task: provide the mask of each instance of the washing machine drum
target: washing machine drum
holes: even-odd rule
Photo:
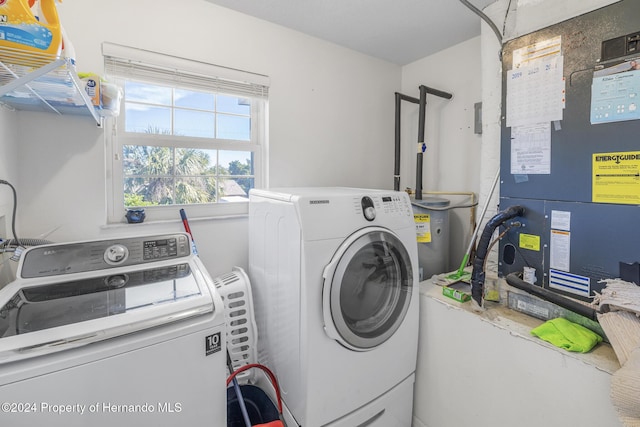
[[[324,271],[323,300],[323,310],[325,329],[328,335],[349,349],[363,351],[373,349],[387,340],[401,326],[410,304],[413,285],[413,269],[409,253],[398,237],[386,228],[371,227],[359,231],[345,240]]]

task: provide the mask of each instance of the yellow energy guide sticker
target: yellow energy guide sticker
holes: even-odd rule
[[[540,236],[521,233],[519,236],[519,247],[525,249],[536,251],[540,251]]]
[[[592,180],[592,202],[626,204],[640,204],[640,152],[612,152],[610,153],[594,153],[592,164],[593,175]]]
[[[427,243],[431,242],[430,218],[430,214],[414,214],[414,219],[416,232],[417,242],[420,243]]]

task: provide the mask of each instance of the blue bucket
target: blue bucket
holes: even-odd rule
[[[252,425],[262,424],[277,420],[279,419],[279,413],[277,408],[265,392],[257,386],[248,384],[244,385],[240,385],[241,391],[249,417]],[[246,427],[237,396],[233,387],[227,388],[227,427]]]
[[[284,425],[281,420],[282,408],[282,403],[278,383],[274,374],[266,366],[258,364],[248,364],[239,368],[230,375],[227,379],[227,386],[235,379],[236,375],[248,369],[257,368],[265,372],[271,383],[276,394],[277,406],[262,389],[256,386],[249,384],[240,385],[240,391],[252,426],[266,425],[276,427],[276,426],[283,427]],[[234,387],[227,387],[227,427],[246,427],[239,401]]]

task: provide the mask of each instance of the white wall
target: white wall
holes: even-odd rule
[[[481,66],[480,37],[476,37],[430,56],[404,66],[402,72],[402,93],[419,99],[419,86],[423,85],[453,94],[450,101],[433,95],[427,95],[425,138],[427,149],[423,156],[423,191],[464,192],[478,193],[480,189],[478,178],[480,168],[481,136],[474,133],[474,104],[481,101]],[[408,187],[415,189],[416,161],[418,134],[418,105],[405,101],[402,105],[401,189]],[[471,209],[452,209],[450,213],[450,270],[457,269],[468,246],[471,229]],[[466,197],[454,195],[441,195],[451,200],[451,205],[465,202]]]
[[[394,92],[399,90],[401,75],[400,67],[217,6],[202,0],[149,0],[71,1],[58,4],[62,22],[75,47],[78,71],[102,72],[101,42],[107,41],[268,75],[271,81],[269,115],[270,186],[339,185],[384,188],[393,188]],[[48,237],[56,241],[97,238],[106,235],[182,230],[177,211],[175,222],[159,225],[124,226],[105,230],[105,152],[102,132],[89,119],[82,117],[59,117],[43,113],[18,113],[21,210],[20,225],[27,234],[36,235],[60,227]],[[248,240],[246,218],[212,221],[190,221],[200,254],[212,275],[228,272],[235,264],[246,268]]]
[[[423,184],[424,190],[455,191],[475,191],[479,189],[476,180],[480,165],[468,160],[478,158],[481,148],[481,136],[474,134],[474,103],[481,101],[480,37],[476,37],[405,66],[402,70],[402,93],[418,98],[419,94],[418,86],[423,85],[450,93],[454,96],[449,101],[433,95],[427,95],[425,138],[427,150],[424,154],[424,171]],[[401,173],[401,186],[415,188],[415,158],[418,128],[418,105],[405,101],[402,106],[403,116],[402,138],[403,146],[403,161]]]

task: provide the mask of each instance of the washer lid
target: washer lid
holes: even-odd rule
[[[129,271],[122,269],[106,274],[70,280],[66,277],[44,283],[40,280],[14,282],[0,291],[0,362],[24,358],[52,352],[141,330],[209,312],[214,310],[212,299],[204,277],[196,265],[184,262],[179,264],[168,264],[145,269]]]
[[[336,253],[324,272],[323,299],[323,311],[326,333],[347,348],[362,351],[372,349],[380,345],[393,335],[403,322],[411,301],[411,295],[413,288],[413,268],[408,251],[397,236],[389,230],[379,227],[370,227],[357,231],[345,241]]]

